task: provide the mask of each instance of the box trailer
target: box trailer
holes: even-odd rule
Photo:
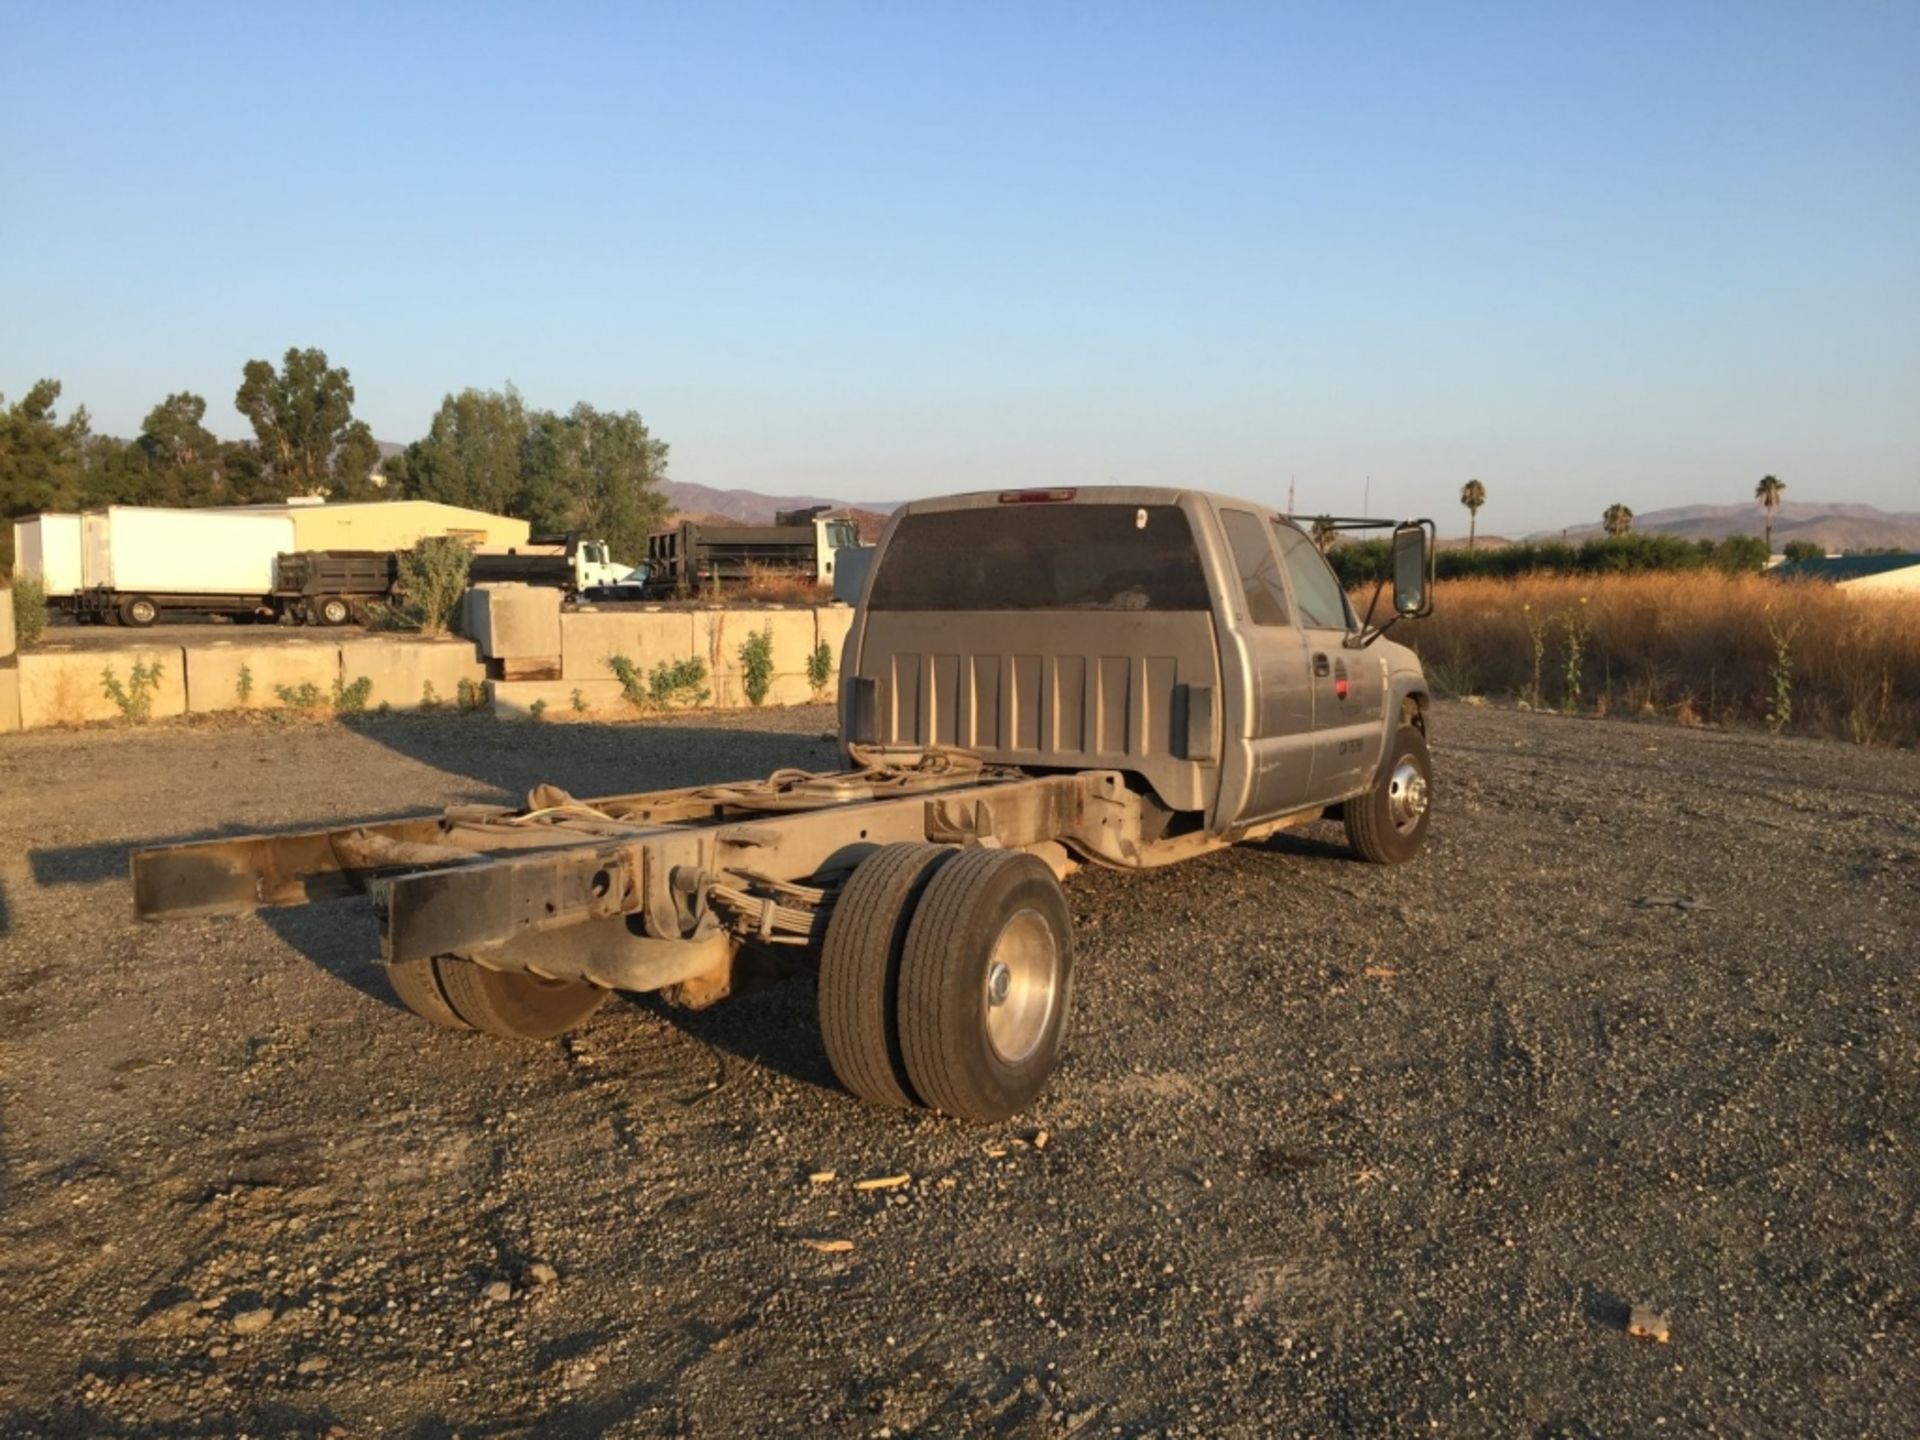
[[[82,584],[74,606],[78,619],[148,626],[169,610],[250,618],[271,609],[277,556],[295,550],[293,521],[285,515],[209,509],[176,509],[116,505],[82,515]]]
[[[76,513],[45,513],[14,521],[15,572],[18,576],[39,580],[50,602],[63,609],[82,586],[82,517]]]

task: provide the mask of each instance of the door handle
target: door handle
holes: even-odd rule
[[[1331,671],[1329,659],[1325,653],[1315,653],[1312,658],[1312,669],[1315,677],[1327,677]]]

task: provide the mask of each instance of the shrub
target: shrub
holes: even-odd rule
[[[326,703],[326,695],[311,680],[296,686],[277,684],[274,688],[275,695],[286,708],[306,711],[316,711]]]
[[[484,686],[466,677],[460,677],[456,687],[456,701],[458,708],[465,710],[477,710],[487,707],[487,696]]]
[[[254,687],[254,679],[249,663],[243,662],[236,679],[235,691],[240,706],[244,708],[249,704]]]
[[[824,696],[832,677],[834,656],[829,642],[821,641],[807,657],[806,673],[815,701]]]
[[[371,676],[361,676],[350,685],[345,685],[339,676],[334,679],[332,691],[332,706],[337,713],[359,713],[365,710],[372,688]]]
[[[547,708],[547,702],[543,699],[535,699],[528,708],[528,713],[531,720],[538,722],[543,719]]]
[[[129,724],[145,724],[151,716],[152,703],[162,671],[162,664],[157,661],[151,663],[141,660],[134,663],[127,683],[123,687],[112,665],[105,666],[102,673],[103,690],[119,711],[124,721]]]
[[[707,673],[705,663],[695,656],[676,662],[659,662],[649,671],[643,682],[633,662],[624,655],[609,656],[606,663],[620,683],[624,697],[633,708],[642,712],[703,704],[710,694],[702,685]]]
[[[757,708],[763,704],[769,692],[774,671],[771,625],[749,635],[737,652],[742,674],[742,687],[750,704]]]
[[[15,626],[18,643],[23,646],[36,643],[44,633],[48,617],[47,602],[43,583],[35,577],[16,577],[12,586]]]
[[[397,604],[370,606],[370,617],[376,628],[416,630],[429,637],[446,633],[467,587],[473,548],[469,542],[455,537],[437,536],[424,538],[412,551],[401,554],[397,561]]]

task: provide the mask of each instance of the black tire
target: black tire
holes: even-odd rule
[[[580,981],[549,980],[526,973],[490,970],[466,959],[444,955],[433,962],[442,993],[460,1019],[476,1030],[506,1038],[548,1040],[578,1026],[600,1008],[612,991]]]
[[[911,921],[900,976],[899,1020],[902,1048],[912,1086],[927,1104],[960,1118],[1001,1121],[1025,1109],[1043,1089],[1064,1046],[1071,1011],[1073,946],[1069,906],[1051,869],[1036,857],[1016,851],[966,850],[934,874]],[[1009,971],[1022,975],[1002,988],[995,977]]]
[[[443,991],[432,958],[392,963],[384,968],[391,988],[406,1007],[422,1018],[441,1028],[465,1031],[473,1028],[453,1008]]]
[[[320,598],[313,604],[322,626],[335,627],[346,625],[352,619],[352,609],[350,603],[343,597],[328,595]]]
[[[118,606],[117,613],[120,623],[126,626],[137,628],[148,628],[155,624],[159,617],[159,606],[149,596],[135,595],[124,598]]]
[[[1348,801],[1344,807],[1344,824],[1351,848],[1366,862],[1378,864],[1397,864],[1412,860],[1424,844],[1430,824],[1431,768],[1424,734],[1408,722],[1398,728],[1384,774],[1366,794]]]
[[[922,843],[895,843],[878,848],[857,866],[834,904],[823,943],[818,994],[821,1031],[830,1065],[848,1092],[873,1103],[902,1109],[919,1103],[909,1081],[900,1042],[898,1020],[898,977],[909,926],[922,892],[938,868],[956,853],[952,848]]]

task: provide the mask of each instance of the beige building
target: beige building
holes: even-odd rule
[[[321,503],[305,502],[233,507],[290,516],[294,524],[294,541],[296,550],[406,550],[429,536],[452,536],[470,541],[477,549],[499,550],[528,544],[530,522],[463,507],[423,500],[390,501]]]

